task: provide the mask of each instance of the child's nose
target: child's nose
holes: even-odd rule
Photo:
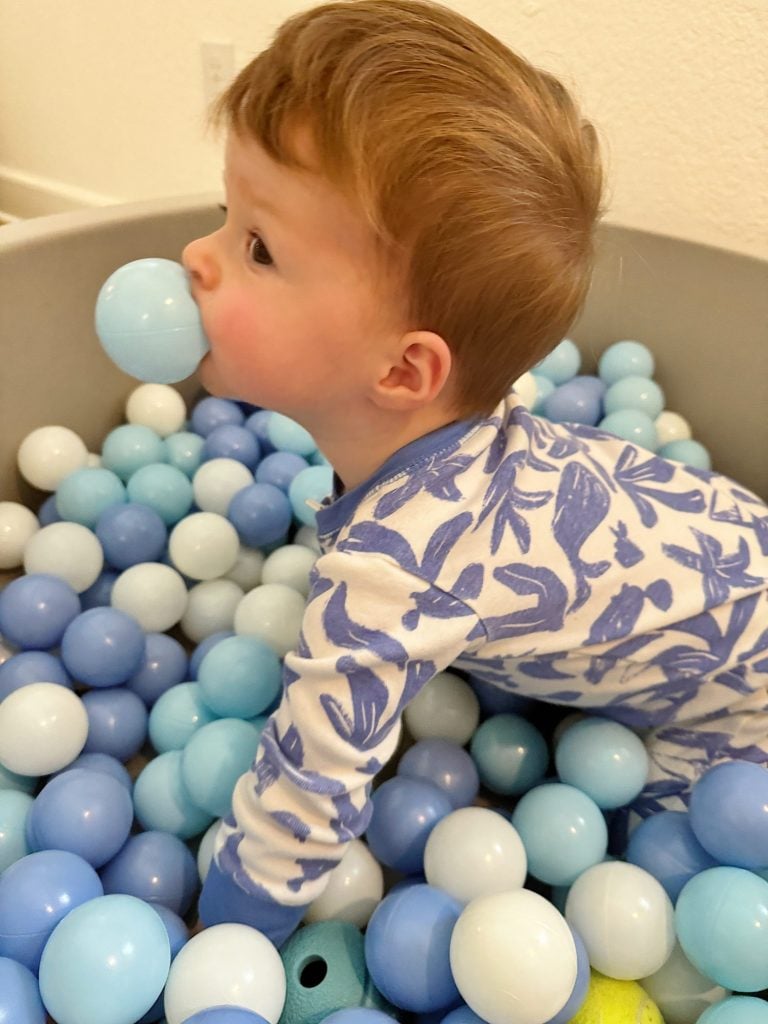
[[[181,262],[190,277],[193,285],[206,290],[216,287],[220,278],[219,266],[214,254],[211,235],[192,241],[183,249]]]

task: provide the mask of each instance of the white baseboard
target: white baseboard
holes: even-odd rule
[[[77,209],[110,205],[121,202],[121,199],[96,193],[24,171],[0,165],[0,220],[11,221],[64,212]]]

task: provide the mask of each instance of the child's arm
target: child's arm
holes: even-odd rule
[[[233,796],[233,813],[219,832],[216,852],[200,899],[200,916],[206,925],[235,920],[256,927],[279,945],[299,923],[309,903],[319,895],[349,840],[365,831],[371,815],[370,782],[396,750],[403,708],[432,676],[449,665],[462,651],[483,641],[484,635],[470,642],[467,638],[477,625],[477,615],[462,601],[398,566],[391,558],[377,554],[332,552],[318,560],[298,648],[285,658],[283,701],[264,731],[253,770],[240,778]]]

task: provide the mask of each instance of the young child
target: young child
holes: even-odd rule
[[[318,512],[319,556],[297,648],[285,658],[283,701],[266,728],[252,771],[239,780],[200,901],[202,922],[240,921],[260,929],[279,945],[294,929],[352,839],[368,826],[371,782],[397,747],[402,710],[435,673],[453,665],[510,693],[597,712],[647,732],[652,776],[637,805],[641,813],[683,805],[691,782],[709,763],[733,757],[768,762],[768,508],[728,479],[668,462],[596,429],[551,424],[531,416],[510,391],[511,383],[559,341],[581,306],[589,282],[595,225],[601,200],[601,173],[594,133],[562,86],[460,15],[424,0],[355,0],[331,3],[291,18],[224,94],[217,111],[228,131],[225,178],[228,212],[222,229],[187,246],[184,261],[211,345],[200,372],[209,391],[283,412],[307,427],[335,469],[335,491]]]

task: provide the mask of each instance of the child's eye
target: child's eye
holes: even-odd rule
[[[272,265],[273,261],[269,252],[259,235],[255,233],[251,233],[251,240],[249,244],[249,256],[254,263],[267,266]]]

